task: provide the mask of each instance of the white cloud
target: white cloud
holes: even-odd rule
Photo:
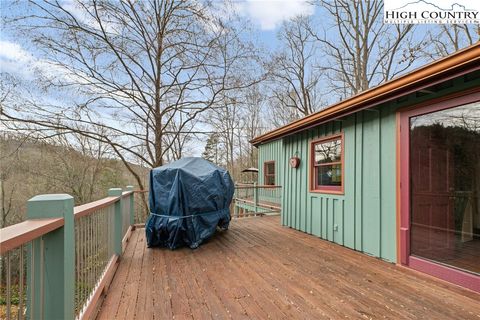
[[[307,2],[302,0],[247,0],[243,2],[236,3],[237,9],[240,15],[248,16],[254,23],[258,23],[262,30],[273,30],[279,26],[284,21],[299,15],[313,15],[315,10],[314,6]]]
[[[102,20],[102,24],[101,26],[95,18],[87,11],[88,7],[93,12],[92,8],[85,4],[82,5],[82,1],[66,0],[62,2],[61,7],[75,17],[76,20],[80,22],[80,23],[100,31],[102,25],[105,31],[110,33],[119,34],[116,28],[116,24],[111,21],[106,17]],[[102,12],[99,12],[100,16],[102,16]]]
[[[25,78],[29,78],[33,77],[33,71],[36,60],[29,52],[23,49],[21,45],[13,42],[0,40],[0,70],[3,72],[20,75]]]
[[[0,40],[0,71],[16,76],[24,80],[37,80],[42,79],[51,81],[60,80],[66,83],[70,82],[77,83],[82,83],[84,80],[71,72],[66,68],[58,64],[53,61],[37,57],[18,43],[5,40]]]
[[[18,43],[4,40],[0,40],[0,69],[1,71],[19,76],[27,80],[31,80],[37,76],[40,75],[50,78],[54,78],[60,76],[65,77],[68,71],[50,61],[36,57],[30,52],[24,48]]]

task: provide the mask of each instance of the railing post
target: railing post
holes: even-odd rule
[[[257,184],[258,183],[254,182],[254,198],[255,214],[258,210],[257,211],[258,204],[258,191]]]
[[[122,193],[122,188],[110,188],[108,191],[108,196],[112,196],[119,197],[118,201],[115,202],[114,207],[115,212],[114,217],[114,242],[115,254],[120,257],[122,253],[122,236],[123,238],[122,229],[122,203],[121,199]]]
[[[134,187],[130,185],[126,187],[127,192],[128,191],[132,191],[131,195],[129,196],[130,198],[130,224],[131,226],[134,225],[135,222],[134,221],[135,210],[134,203],[134,192],[133,194]]]
[[[238,218],[238,208],[237,203],[235,200],[234,207],[234,217],[237,218]]]
[[[73,210],[74,204],[73,197],[67,194],[51,194],[47,195],[38,195],[27,201],[27,219],[64,218],[64,226],[45,235],[33,241],[29,247],[28,254],[27,277],[29,287],[27,301],[28,319],[74,319],[75,297],[75,235]]]

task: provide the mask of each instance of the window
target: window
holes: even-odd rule
[[[264,163],[264,184],[267,185],[275,185],[275,161],[269,161]]]
[[[329,193],[343,193],[343,135],[337,135],[317,140],[312,142],[311,147],[312,156],[311,175],[311,190]]]

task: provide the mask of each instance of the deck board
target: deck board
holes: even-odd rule
[[[391,264],[289,228],[280,226],[280,217],[256,217],[233,220],[229,231],[215,235],[213,239],[196,250],[182,249],[174,251],[146,248],[143,229],[135,229],[98,315],[97,319],[267,319],[324,319],[332,318],[403,319],[480,319],[480,295],[421,273]]]

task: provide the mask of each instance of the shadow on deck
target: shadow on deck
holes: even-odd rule
[[[196,250],[184,249],[174,251],[146,248],[144,229],[138,229],[134,231],[96,319],[192,319],[232,319],[354,318],[382,318],[405,319],[419,318],[438,319],[478,319],[480,315],[479,295],[475,293],[408,269],[402,268],[286,227],[281,227],[279,217],[255,217],[232,221],[230,230],[216,235],[213,239]]]

